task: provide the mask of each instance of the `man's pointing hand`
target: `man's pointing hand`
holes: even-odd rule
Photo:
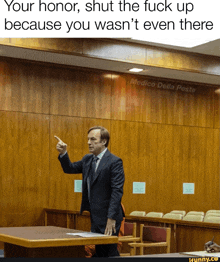
[[[65,153],[66,153],[67,149],[67,144],[62,141],[59,137],[55,136],[54,136],[58,141],[57,146],[56,144],[56,148],[61,155]]]

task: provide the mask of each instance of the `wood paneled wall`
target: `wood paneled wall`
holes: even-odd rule
[[[123,201],[127,214],[134,210],[157,211],[168,212],[174,209],[197,210],[219,209],[219,96],[213,91],[220,87],[200,85],[185,82],[122,74],[116,74],[112,72],[95,71],[43,64],[38,64],[0,58],[0,148],[1,152],[0,163],[0,199],[1,203],[0,226],[10,226],[39,225],[43,224],[43,208],[49,208],[79,210],[81,201],[81,193],[74,193],[74,179],[81,179],[81,175],[64,175],[57,157],[55,134],[68,143],[68,149],[71,160],[79,160],[88,152],[87,139],[87,130],[94,125],[104,125],[111,133],[110,151],[123,159],[125,174],[125,181]],[[146,195],[132,194],[132,182],[146,182]],[[186,195],[182,194],[184,181],[195,183],[195,195]]]

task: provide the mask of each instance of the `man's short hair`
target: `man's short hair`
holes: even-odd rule
[[[93,126],[95,127],[91,127],[88,132],[89,135],[90,131],[97,129],[101,130],[100,131],[100,136],[101,140],[106,140],[106,144],[105,145],[107,148],[109,143],[110,137],[109,131],[105,128],[101,126]]]

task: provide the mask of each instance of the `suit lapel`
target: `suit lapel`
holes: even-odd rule
[[[108,150],[107,148],[107,150],[103,156],[96,171],[94,175],[93,181],[92,185],[93,184],[103,169],[106,164],[107,164],[109,156],[110,156],[110,152]]]

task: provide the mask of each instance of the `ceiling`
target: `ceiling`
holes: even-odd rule
[[[155,46],[168,48],[171,49],[184,51],[189,52],[198,53],[203,54],[216,56],[220,57],[220,39],[217,39],[201,45],[196,46],[191,48],[183,47],[168,45],[156,43],[144,41],[132,39],[122,39],[120,40],[126,41],[139,43],[151,45]]]
[[[114,73],[130,73],[128,70],[134,67],[140,67],[140,64],[135,65],[134,63],[130,63],[110,60],[100,59],[89,57],[84,57],[75,55],[55,53],[22,48],[4,45],[0,45],[0,56],[17,58],[35,61],[46,62],[58,64],[69,65],[74,66],[91,68],[110,71]],[[220,76],[189,72],[177,70],[147,66],[141,66],[144,70],[138,73],[133,73],[140,75],[174,79],[208,84],[219,85],[220,83]],[[168,47],[173,49],[193,52],[205,54],[210,55],[220,56],[220,39],[219,39],[197,47],[191,48],[172,47],[158,44],[150,43],[150,45]],[[122,39],[125,41],[138,42],[138,41],[130,39]],[[149,44],[147,41],[146,44]]]
[[[199,53],[203,54],[212,55],[220,57],[220,39],[219,39],[212,41],[208,43],[204,44],[191,48],[190,47],[190,51]]]

